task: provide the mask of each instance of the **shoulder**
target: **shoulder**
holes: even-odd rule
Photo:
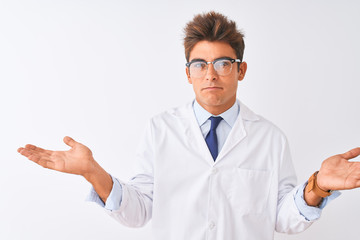
[[[266,128],[273,133],[279,135],[279,137],[286,138],[285,133],[275,124],[271,121],[267,119],[262,116],[259,115],[260,120],[259,123],[260,124],[265,128]]]
[[[164,111],[153,116],[150,120],[150,124],[154,126],[158,126],[164,124],[173,124],[176,122],[181,122],[187,119],[190,119],[194,113],[193,112],[193,106],[192,108],[193,101],[191,101],[187,103],[179,106],[168,109]]]
[[[286,137],[283,131],[275,124],[271,121],[260,115],[255,113],[249,108],[244,104],[240,102],[240,116],[241,116],[245,126],[251,133],[261,133],[275,137],[281,138],[282,140],[286,140]]]
[[[180,106],[174,107],[166,110],[158,114],[154,115],[151,119],[152,121],[169,119],[184,118],[189,117],[191,113],[192,115],[193,113],[193,106],[192,108],[193,101],[189,102]]]

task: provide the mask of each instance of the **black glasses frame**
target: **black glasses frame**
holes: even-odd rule
[[[224,58],[220,58],[213,60],[215,61],[210,62],[204,61],[206,60],[195,59],[191,61],[186,63],[186,67],[190,68],[190,65],[195,62],[202,62],[207,64],[205,65],[209,65],[210,63],[214,65],[217,62],[223,60],[230,60],[232,64],[235,62],[241,63],[243,61],[239,59],[235,59],[228,57],[222,57]]]

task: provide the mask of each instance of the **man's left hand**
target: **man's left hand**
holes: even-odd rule
[[[354,158],[360,155],[360,147],[351,150],[343,154],[335,155],[325,160],[322,164],[318,174],[317,175],[317,184],[321,189],[325,191],[334,190],[339,190],[352,189],[360,187],[360,162],[350,162],[349,160]]]

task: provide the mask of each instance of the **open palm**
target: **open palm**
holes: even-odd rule
[[[63,140],[69,147],[70,145],[71,149],[67,151],[58,151],[46,150],[36,146],[28,144],[23,148],[19,148],[18,152],[32,161],[42,166],[43,167],[62,172],[67,173],[82,175],[86,174],[89,170],[95,161],[94,161],[91,150],[89,148],[67,136]]]
[[[320,188],[326,191],[329,190],[340,190],[351,189],[360,187],[360,162],[353,162],[347,161],[360,155],[360,148],[355,148],[343,154],[335,155],[325,160],[322,164],[317,177],[317,183]]]

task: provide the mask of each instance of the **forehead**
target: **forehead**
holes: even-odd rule
[[[207,61],[212,61],[215,59],[222,57],[227,57],[236,58],[235,50],[228,43],[224,42],[214,41],[216,42],[204,41],[199,41],[193,48],[190,53],[189,60],[190,61],[193,59],[197,58],[199,59],[203,59]]]

